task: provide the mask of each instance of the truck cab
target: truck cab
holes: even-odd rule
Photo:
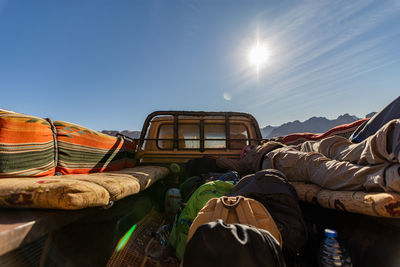
[[[262,138],[259,126],[255,118],[251,115],[246,113],[232,112],[178,111],[158,111],[150,114],[145,121],[138,144],[137,155],[138,162],[142,164],[165,163],[184,163],[191,159],[207,156],[215,157],[220,156],[231,158],[238,158],[243,147],[247,145],[257,145],[261,142]]]

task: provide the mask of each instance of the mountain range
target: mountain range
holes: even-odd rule
[[[115,130],[102,130],[101,132],[105,134],[112,135],[110,136],[115,136],[119,133],[123,135],[127,136],[133,139],[138,139],[140,136],[141,131],[136,131],[124,130],[120,132]]]
[[[303,122],[296,120],[292,122],[285,123],[279,126],[274,126],[268,125],[262,128],[260,128],[263,138],[267,138],[266,139],[274,137],[283,136],[294,133],[303,133],[307,132],[314,133],[323,133],[336,126],[353,122],[360,119],[356,116],[347,113],[339,116],[335,119],[331,120],[324,117],[313,117]],[[376,112],[371,112],[364,117],[368,118],[372,117]]]
[[[360,119],[356,116],[347,113],[339,116],[335,119],[331,120],[324,117],[313,117],[303,122],[296,120],[291,122],[285,123],[279,126],[274,126],[268,125],[260,129],[263,137],[267,139],[274,137],[283,136],[294,133],[303,133],[307,132],[314,133],[322,133],[336,126],[353,122]],[[115,136],[119,133],[135,139],[140,137],[140,131],[124,130],[120,132],[115,130],[104,130],[100,132],[110,135]],[[364,117],[368,118],[372,117],[376,113],[377,112],[371,112]]]

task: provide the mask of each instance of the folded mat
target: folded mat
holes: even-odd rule
[[[0,179],[0,207],[25,208],[39,208],[72,210],[97,206],[103,206],[109,203],[110,196],[106,189],[93,183],[66,179],[53,177],[44,179],[38,178],[22,178]]]
[[[117,171],[87,174],[73,175],[64,175],[62,178],[91,182],[104,187],[109,192],[111,201],[115,201],[130,195],[135,194],[147,188],[158,180],[164,178],[169,172],[168,168],[157,166],[140,166],[132,168],[127,168]]]
[[[8,178],[0,179],[0,207],[19,208],[30,208],[69,209],[78,209],[90,207],[107,205],[110,201],[114,201],[139,192],[147,188],[158,180],[164,178],[169,172],[168,168],[157,166],[138,166],[140,167],[129,168],[117,171],[89,174],[73,175],[55,176],[39,178]]]
[[[55,154],[53,132],[50,124],[46,120],[39,118],[9,111],[0,109],[0,177],[39,177],[43,176],[54,175],[55,171]]]
[[[391,192],[373,192],[351,191],[336,191],[324,189],[314,184],[299,182],[290,182],[296,189],[299,199],[303,201],[313,203],[325,208],[334,209],[349,212],[362,214],[379,217],[400,218],[400,194]]]

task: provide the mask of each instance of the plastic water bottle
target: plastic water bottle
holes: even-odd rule
[[[325,229],[325,237],[321,245],[319,255],[318,263],[319,267],[332,266],[344,266],[348,267],[352,266],[351,260],[345,249],[341,246],[337,240],[337,231],[329,229]]]

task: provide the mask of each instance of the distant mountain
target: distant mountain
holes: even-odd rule
[[[288,135],[288,134],[309,132],[314,133],[322,133],[338,125],[350,123],[360,119],[356,116],[350,115],[346,113],[333,120],[330,120],[324,117],[313,117],[303,122],[297,120],[283,124],[279,126],[273,126],[269,125],[262,128],[260,128],[263,138],[269,138]],[[110,135],[115,136],[119,133],[135,139],[140,137],[140,131],[135,131],[125,130],[120,132],[115,130],[103,130],[102,133]],[[371,117],[377,112],[371,112],[364,117],[368,118]]]
[[[101,132],[105,134],[112,135],[110,136],[115,136],[119,133],[123,135],[127,136],[134,139],[140,137],[140,131],[136,131],[124,130],[120,132],[115,130],[102,130]]]
[[[270,138],[274,137],[283,136],[294,133],[303,133],[307,132],[314,133],[322,133],[336,126],[353,122],[360,119],[356,116],[347,114],[341,115],[337,119],[330,120],[324,117],[313,117],[303,122],[301,122],[298,120],[291,122],[286,123],[279,126],[271,126],[269,125],[261,129],[261,131],[263,138]],[[366,117],[370,117],[375,113],[373,112],[366,115]]]
[[[370,118],[374,116],[377,112],[370,112],[372,113],[368,113],[365,117],[366,118]]]

